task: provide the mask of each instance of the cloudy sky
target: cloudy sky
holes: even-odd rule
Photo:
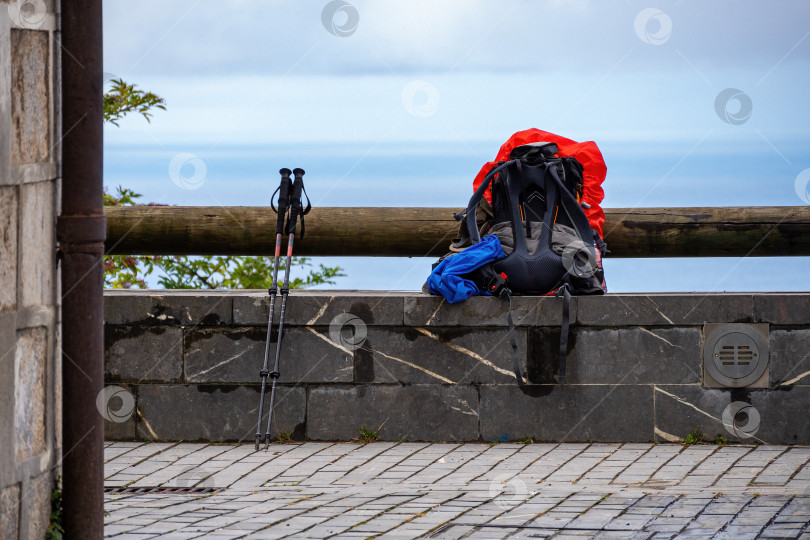
[[[108,183],[126,183],[154,199],[179,204],[255,204],[259,176],[278,169],[285,157],[302,161],[318,152],[308,172],[313,179],[313,199],[323,205],[416,206],[464,206],[474,173],[514,131],[536,127],[600,144],[608,166],[606,206],[807,205],[807,188],[795,179],[810,166],[810,103],[806,98],[810,68],[810,1],[787,0],[777,3],[684,0],[665,2],[561,0],[529,1],[308,1],[298,2],[185,0],[129,2],[110,0],[105,1],[105,71],[164,96],[169,111],[156,113],[151,125],[134,117],[106,130]],[[698,277],[682,283],[682,270],[658,290],[788,288],[764,283],[765,278],[796,284],[808,260],[799,258],[774,261],[674,261]],[[192,191],[168,179],[168,163],[179,153],[193,153],[207,164],[205,183]],[[625,290],[638,283],[634,262],[614,261],[616,281]],[[665,262],[645,262],[647,271]],[[441,162],[447,163],[437,174],[430,173]],[[374,178],[380,189],[367,189]]]
[[[713,108],[715,95],[727,87],[741,88],[755,103],[750,125],[769,137],[784,138],[807,133],[806,73],[810,47],[807,42],[810,2],[782,1],[776,10],[755,2],[663,2],[660,10],[632,1],[546,1],[500,2],[475,0],[356,2],[334,13],[335,30],[357,21],[349,35],[335,36],[322,24],[325,2],[209,1],[140,2],[137,11],[123,0],[105,2],[105,70],[161,92],[173,108],[152,135],[208,142],[249,142],[377,140],[500,140],[521,126],[537,123],[586,138],[647,139],[689,138],[711,128],[723,131]],[[401,95],[408,83],[422,80],[433,87],[439,99],[430,120],[408,114]],[[147,129],[141,122],[120,134],[128,138]],[[742,135],[738,129],[721,135]]]

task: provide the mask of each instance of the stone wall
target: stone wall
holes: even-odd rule
[[[60,131],[57,67],[60,60],[53,1],[0,0],[0,380],[4,382],[0,395],[0,538],[43,538],[49,522],[51,493],[54,483],[55,471],[61,451],[60,370],[58,323],[59,294],[55,260],[55,222],[59,197],[59,159],[57,151]]]
[[[513,299],[518,351],[531,385],[520,389],[513,376],[507,327],[507,303],[499,299],[479,297],[454,305],[421,293],[294,291],[288,303],[274,435],[285,432],[300,440],[349,440],[357,437],[362,426],[377,431],[381,440],[478,441],[533,439],[537,441],[663,441],[683,439],[696,428],[712,441],[719,433],[729,441],[810,444],[806,411],[810,403],[810,294],[640,294],[574,298],[571,308],[572,328],[568,353],[568,385],[555,385],[562,300],[549,297],[517,297]],[[107,439],[235,441],[254,438],[269,300],[264,291],[107,291],[105,295],[106,382],[109,392]],[[771,344],[766,374],[756,383],[765,388],[707,388],[703,367],[704,325],[708,323],[753,323]],[[741,406],[751,418],[760,417],[757,426],[740,417]],[[724,414],[733,418],[727,430],[723,423]]]

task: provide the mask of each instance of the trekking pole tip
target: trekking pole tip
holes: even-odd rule
[[[289,177],[292,172],[290,169],[286,168],[282,168],[278,171],[281,176],[286,178]]]
[[[296,178],[297,177],[302,177],[305,173],[304,169],[300,168],[296,168],[292,171]]]

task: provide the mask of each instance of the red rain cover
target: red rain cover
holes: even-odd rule
[[[591,226],[603,238],[603,228],[605,216],[601,206],[604,196],[602,185],[606,177],[607,170],[601,153],[595,142],[590,141],[581,143],[538,129],[534,128],[515,133],[501,147],[494,161],[485,163],[473,182],[473,190],[477,189],[488,173],[497,163],[509,160],[509,155],[514,148],[521,145],[534,142],[552,142],[558,145],[558,157],[575,157],[583,167],[583,201],[591,206],[584,210]],[[489,188],[485,194],[485,198],[491,203],[491,194]]]

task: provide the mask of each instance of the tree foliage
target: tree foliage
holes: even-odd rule
[[[103,112],[104,120],[118,126],[118,121],[130,113],[141,114],[150,123],[153,112],[149,112],[154,108],[166,110],[164,98],[153,93],[138,89],[136,85],[127,83],[120,79],[111,79],[112,86],[109,92],[105,93],[103,99]]]

